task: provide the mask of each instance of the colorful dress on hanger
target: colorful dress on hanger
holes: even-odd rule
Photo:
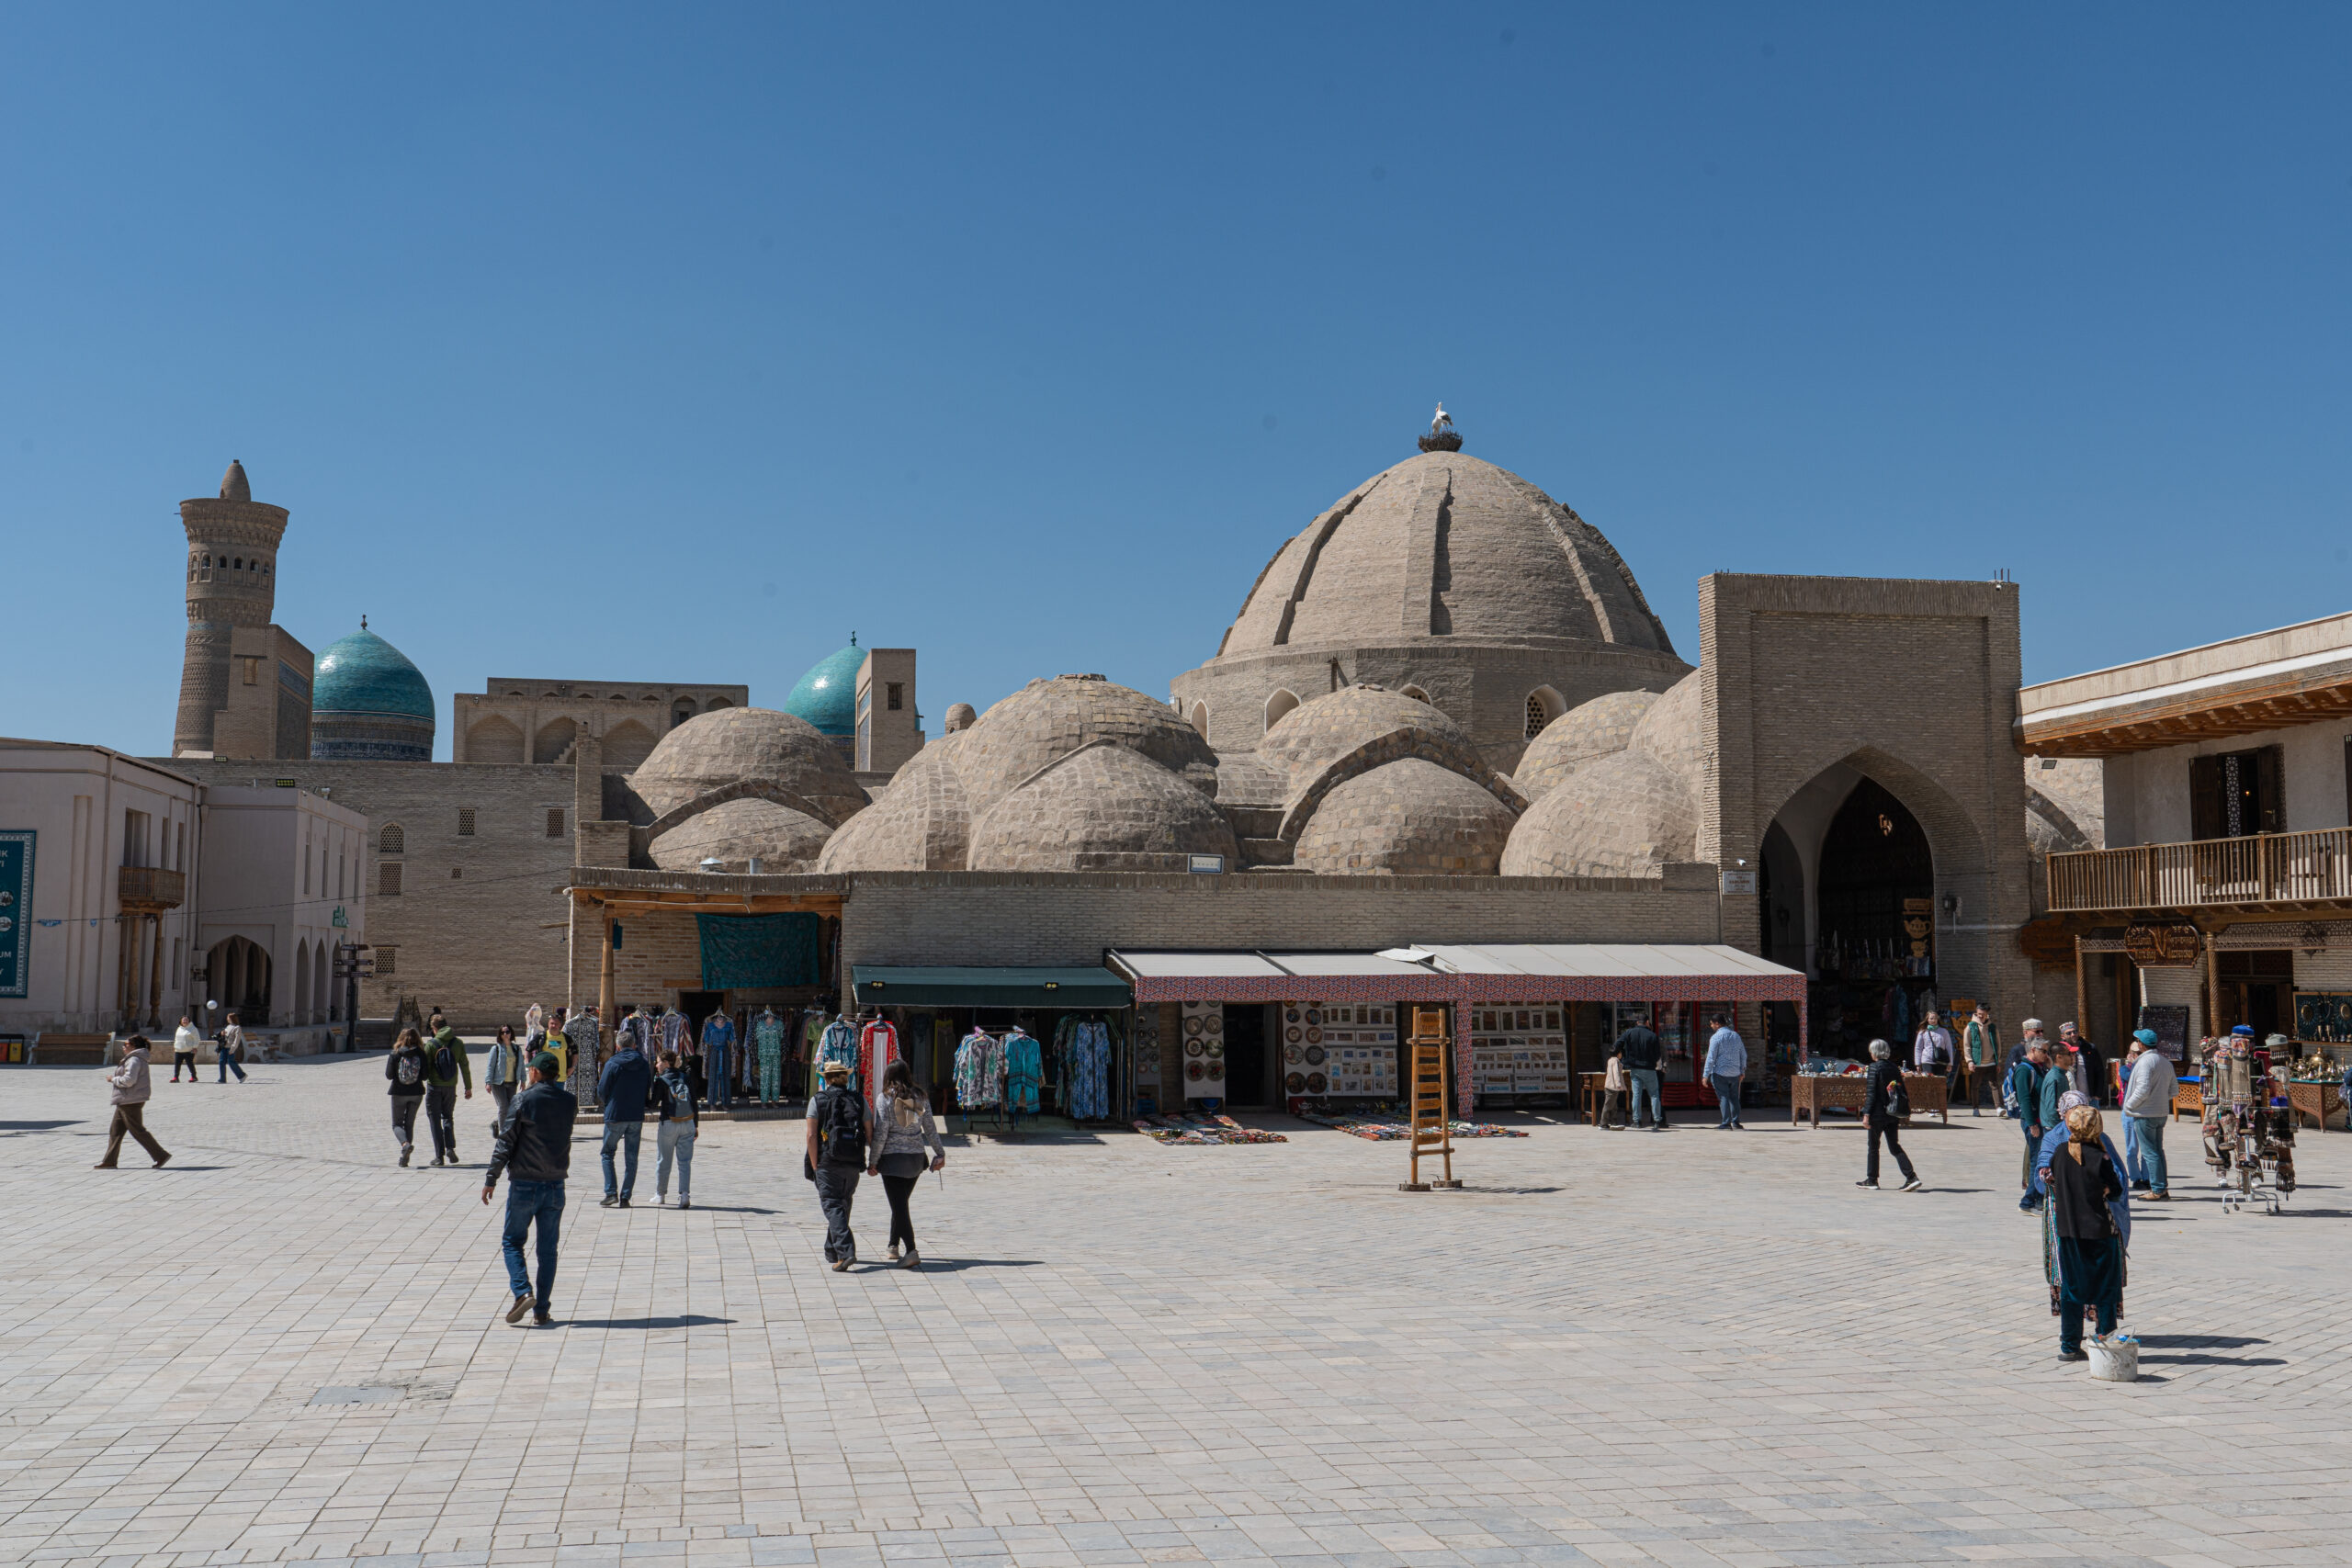
[[[661,1021],[661,1048],[684,1055],[688,1040],[689,1022],[684,1013],[673,1009],[663,1016]]]
[[[1004,1105],[1010,1112],[1035,1114],[1039,1108],[1039,1090],[1042,1079],[1042,1053],[1039,1042],[1016,1026],[1003,1041]]]
[[[977,1028],[961,1041],[955,1055],[955,1089],[957,1107],[967,1113],[1002,1104],[1003,1074],[1001,1051],[997,1039]]]
[[[601,1066],[601,1030],[598,1021],[583,1010],[567,1021],[563,1030],[571,1057],[569,1088],[582,1109],[594,1103],[595,1089]]]
[[[1111,1051],[1107,1027],[1099,1021],[1080,1022],[1073,1033],[1069,1051],[1069,1090],[1068,1102],[1071,1117],[1080,1120],[1101,1120],[1109,1118],[1109,1077]]]
[[[846,1017],[835,1019],[825,1027],[820,1038],[811,1066],[811,1080],[821,1089],[823,1070],[828,1065],[838,1063],[847,1066],[851,1075],[849,1087],[854,1089],[858,1087],[858,1036],[856,1029]]]
[[[759,1073],[758,1095],[761,1105],[777,1104],[781,1098],[783,1049],[786,1030],[784,1021],[771,1010],[763,1010],[752,1025],[752,1035]]]
[[[823,1034],[831,1021],[821,1009],[812,1009],[804,1015],[801,1028],[799,1058],[806,1067],[808,1094],[812,1098],[822,1087],[816,1066]]]
[[[865,1024],[859,1032],[856,1064],[854,1069],[857,1082],[864,1086],[865,1097],[878,1116],[881,1081],[884,1072],[901,1056],[898,1032],[890,1022],[878,1019]]]

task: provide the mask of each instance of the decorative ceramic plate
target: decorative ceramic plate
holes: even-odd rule
[[[1303,1060],[1303,1053],[1299,1047],[1295,1045],[1284,1048],[1284,1059],[1286,1064],[1295,1066]]]
[[[1203,1065],[1198,1061],[1192,1061],[1187,1063],[1186,1073],[1188,1079],[1198,1080],[1202,1078],[1204,1075]]]
[[[1197,1057],[1203,1055],[1204,1049],[1204,1043],[1199,1040],[1188,1040],[1185,1043],[1185,1052],[1188,1057]]]
[[[1320,1043],[1324,1037],[1324,1032],[1318,1028],[1310,1027],[1306,1032],[1306,1039],[1311,1043]]]
[[[1303,1031],[1295,1023],[1286,1030],[1286,1039],[1292,1042],[1296,1042],[1302,1039]]]
[[[1320,1066],[1326,1061],[1327,1053],[1320,1045],[1310,1045],[1306,1052],[1306,1062],[1311,1066]]]
[[[1322,1021],[1320,1010],[1309,1009],[1306,1013],[1306,1021],[1310,1024],[1318,1024]]]
[[[1223,1027],[1223,1021],[1220,1014],[1213,1014],[1205,1016],[1205,1032],[1210,1034],[1221,1034]]]
[[[1327,1087],[1327,1080],[1324,1075],[1318,1072],[1307,1074],[1307,1091],[1313,1094],[1323,1094]]]
[[[1184,1032],[1189,1035],[1199,1035],[1203,1031],[1203,1020],[1196,1016],[1184,1019]]]
[[[1213,1041],[1207,1043],[1206,1052],[1207,1056],[1212,1059],[1218,1059],[1222,1057],[1222,1052],[1223,1048],[1221,1043]]]
[[[1288,1092],[1295,1094],[1303,1092],[1306,1087],[1306,1079],[1304,1074],[1294,1072],[1286,1076],[1285,1088]]]
[[[1292,1023],[1297,1023],[1300,1020],[1300,1010],[1294,1007],[1285,1010],[1285,1021]]]

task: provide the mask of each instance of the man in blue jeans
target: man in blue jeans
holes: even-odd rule
[[[1703,1059],[1702,1073],[1715,1094],[1719,1104],[1719,1130],[1740,1130],[1741,1087],[1747,1063],[1744,1041],[1729,1025],[1728,1018],[1721,1012],[1710,1016],[1712,1031]]]
[[[652,1068],[639,1047],[636,1032],[622,1035],[623,1046],[604,1066],[596,1086],[605,1122],[601,1151],[605,1194],[601,1206],[628,1208],[637,1175],[644,1112],[653,1078]],[[625,1145],[625,1175],[616,1179],[615,1152]]]
[[[2134,1032],[2121,1107],[2131,1136],[2133,1189],[2144,1190],[2151,1201],[2168,1201],[2168,1174],[2162,1136],[2177,1085],[2177,1075],[2170,1062],[2157,1047],[2158,1038],[2154,1031],[2143,1029]]]
[[[1631,1088],[1632,1124],[1642,1124],[1644,1104],[1646,1098],[1651,1131],[1665,1130],[1659,1078],[1663,1047],[1657,1035],[1645,1023],[1637,1021],[1623,1032],[1616,1039],[1612,1052],[1623,1058]]]
[[[504,1319],[514,1325],[530,1312],[536,1326],[548,1326],[571,1137],[578,1109],[576,1099],[557,1083],[560,1066],[553,1055],[543,1052],[533,1060],[530,1086],[514,1098],[498,1128],[481,1200],[487,1206],[502,1170],[510,1174],[509,1201],[501,1244],[514,1299]],[[537,1290],[526,1267],[522,1243],[536,1224]]]

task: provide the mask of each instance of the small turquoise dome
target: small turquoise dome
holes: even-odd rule
[[[435,723],[434,696],[423,674],[401,651],[367,628],[364,617],[360,630],[330,645],[315,660],[312,692],[312,757],[317,758],[430,761]]]
[[[781,705],[782,710],[806,721],[829,737],[848,738],[854,734],[855,682],[867,651],[858,647],[854,634],[849,645],[819,661],[803,675]]]

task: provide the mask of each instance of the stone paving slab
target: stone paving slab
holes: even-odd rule
[[[160,1085],[150,1119],[175,1162],[94,1173],[107,1109],[94,1070],[0,1068],[0,1563],[447,1565],[1253,1564],[2085,1562],[2306,1564],[2352,1562],[2352,1360],[2335,1309],[2347,1284],[2352,1138],[2304,1135],[2305,1189],[2279,1219],[2222,1214],[2183,1123],[2169,1136],[2184,1201],[2140,1211],[2126,1324],[2146,1339],[2142,1383],[2109,1386],[2056,1362],[2034,1224],[2015,1211],[2015,1124],[1969,1117],[1906,1135],[1933,1190],[1858,1193],[1860,1134],[1850,1126],[1625,1134],[1531,1122],[1532,1137],[1464,1143],[1460,1193],[1400,1194],[1401,1151],[1296,1122],[1283,1145],[1165,1147],[1131,1134],[964,1143],[915,1200],[928,1268],[830,1272],[792,1122],[712,1122],[703,1135],[695,1211],[652,1208],[651,1138],[631,1211],[600,1210],[594,1141],[576,1145],[553,1329],[507,1327],[495,1207],[479,1204],[488,1100],[460,1106],[464,1171],[397,1168],[378,1058],[263,1065],[248,1085]],[[877,1253],[888,1218],[878,1190],[860,1193],[861,1240]],[[392,1390],[374,1403],[312,1404],[321,1388]]]

